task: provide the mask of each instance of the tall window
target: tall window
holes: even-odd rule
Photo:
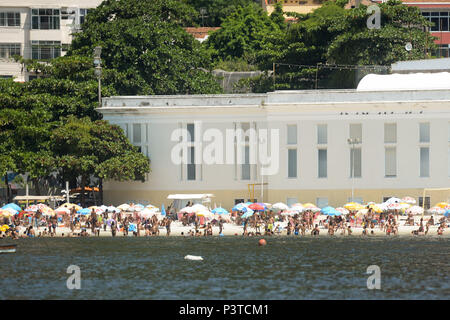
[[[297,178],[297,125],[288,125],[287,128],[287,135],[288,155],[288,178]]]
[[[4,59],[12,58],[14,54],[15,55],[20,55],[21,48],[21,44],[19,43],[0,43],[0,58],[6,58]]]
[[[316,198],[316,204],[318,208],[323,208],[328,206],[328,198],[324,197],[318,197],[320,198]]]
[[[397,166],[396,159],[396,147],[386,147],[385,150],[385,177],[396,177],[396,164]]]
[[[49,30],[55,30],[60,29],[60,9],[32,9],[32,29]]]
[[[420,177],[428,177],[430,176],[429,165],[429,147],[421,147],[420,150]]]
[[[44,60],[52,59],[61,56],[61,42],[59,41],[34,41],[33,39],[32,44],[32,57],[33,59]]]
[[[188,157],[187,172],[187,180],[196,180],[196,174],[195,153],[195,147],[193,146],[189,146],[188,148],[188,152],[187,159]],[[188,134],[188,135],[187,139],[189,143],[194,143],[195,139],[195,127],[194,123],[187,123],[186,127]]]
[[[354,177],[361,177],[361,170],[362,172],[361,165],[361,148],[352,148],[350,151],[350,176],[351,178],[354,174]]]
[[[396,123],[385,123],[384,126],[384,142],[387,143],[396,143],[397,141],[397,127]]]
[[[430,141],[430,124],[428,123],[420,123],[419,126],[419,142],[422,143],[429,143]]]
[[[351,139],[358,139],[359,143],[362,143],[362,124],[350,124],[349,129],[349,134]]]
[[[326,178],[327,176],[327,149],[319,149],[318,152],[318,177],[321,178]]]
[[[325,124],[320,124],[318,125],[317,126],[317,143],[320,144],[327,144],[327,125]]]
[[[431,197],[425,197],[425,204],[424,201],[423,197],[419,197],[419,202],[418,206],[423,207],[424,207],[425,211],[426,209],[430,209],[430,203],[431,205],[430,198]]]
[[[19,27],[20,25],[20,13],[18,12],[0,12],[0,27]]]
[[[141,143],[141,124],[133,124],[133,143]]]

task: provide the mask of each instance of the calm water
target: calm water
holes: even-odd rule
[[[450,299],[450,240],[434,238],[333,238],[311,238],[287,237],[269,238],[266,247],[257,247],[257,238],[228,237],[198,238],[120,238],[24,239],[18,240],[18,253],[0,255],[0,299]],[[369,276],[366,272],[368,265],[378,265],[381,269],[381,290],[368,290],[366,284]],[[78,265],[81,269],[81,290],[68,290],[65,283],[70,275],[66,272],[69,265]],[[184,261],[184,255],[203,255],[204,261]]]

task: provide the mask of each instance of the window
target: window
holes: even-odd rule
[[[358,139],[358,143],[361,143],[362,141],[362,125],[360,124],[350,124],[349,129],[350,138],[353,139]]]
[[[287,144],[291,144],[296,145],[297,143],[297,125],[288,125],[287,128]]]
[[[21,48],[21,44],[19,43],[0,43],[0,58],[4,58],[6,59],[11,58],[15,55],[20,55]]]
[[[195,156],[195,154],[194,147],[189,147],[188,150],[188,155],[187,174],[187,180],[195,180],[196,178]]]
[[[361,148],[352,148],[350,151],[350,177],[357,177],[361,177]]]
[[[433,23],[433,25],[430,30],[431,31],[433,32],[438,31],[450,31],[449,26],[449,12],[445,11],[441,12],[422,12],[422,15],[429,21]]]
[[[20,13],[18,12],[0,12],[0,27],[19,27],[20,25]]]
[[[195,140],[195,128],[193,123],[188,123],[190,124],[187,124],[188,137],[187,138],[189,142],[194,142]]]
[[[286,204],[290,207],[294,204],[298,203],[298,198],[289,198],[288,196]]]
[[[80,9],[80,25],[84,23],[86,18],[87,13],[88,15],[89,9]]]
[[[49,30],[55,30],[60,29],[60,9],[32,9],[32,29]]]
[[[296,178],[297,176],[297,149],[288,149],[288,178]]]
[[[385,123],[384,126],[384,142],[387,143],[396,143],[397,141],[397,127],[396,123]]]
[[[11,79],[14,77],[11,75],[0,75],[0,79]]]
[[[419,126],[420,135],[419,140],[420,143],[426,143],[430,142],[430,124],[428,123],[420,123]]]
[[[429,147],[421,147],[420,150],[420,177],[429,177]]]
[[[348,202],[355,202],[361,204],[363,204],[363,198],[361,197],[355,197],[351,198],[352,197],[348,198]]]
[[[328,207],[328,198],[318,198],[317,197],[316,202],[317,207],[322,208],[326,207],[327,205]]]
[[[318,152],[318,177],[321,178],[326,178],[327,176],[327,149],[319,149]]]
[[[60,56],[61,56],[61,42],[59,41],[32,41],[32,59],[45,60],[56,58]]]
[[[385,177],[396,177],[396,148],[394,147],[386,147],[385,150]]]
[[[241,178],[243,180],[250,180],[250,148],[249,146],[245,146],[244,149],[244,163],[242,163]]]
[[[325,124],[321,124],[317,126],[317,143],[320,144],[327,144],[327,125]]]
[[[417,204],[421,207],[424,207],[425,210],[430,209],[430,197],[425,197],[425,202],[424,204],[423,197],[419,197],[419,204]]]
[[[133,143],[141,143],[141,124],[133,124]]]

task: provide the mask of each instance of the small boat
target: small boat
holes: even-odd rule
[[[3,245],[0,245],[0,253],[15,253],[16,251],[16,244],[7,244]]]

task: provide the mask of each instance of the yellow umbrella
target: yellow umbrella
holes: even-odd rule
[[[206,210],[201,210],[195,214],[198,216],[211,217],[213,215],[210,211]]]
[[[436,206],[442,208],[444,208],[449,205],[447,202],[441,202],[435,205]]]
[[[82,208],[82,207],[77,205],[73,203],[67,203],[67,202],[63,204],[59,207],[64,207],[69,209],[69,210],[73,209],[71,208],[74,207],[76,211],[81,210]]]
[[[380,213],[384,211],[376,204],[370,204],[369,207],[370,208],[376,213]]]
[[[6,217],[10,217],[14,214],[12,212],[8,210],[4,210],[0,209],[0,216]]]
[[[358,203],[354,202],[350,202],[346,204],[345,203],[344,208],[345,208],[351,211],[355,211],[360,210],[365,208],[364,206]]]
[[[4,232],[9,229],[9,226],[8,225],[4,225],[0,227],[0,231]]]
[[[316,208],[317,206],[311,203],[307,203],[302,206],[305,208]]]

